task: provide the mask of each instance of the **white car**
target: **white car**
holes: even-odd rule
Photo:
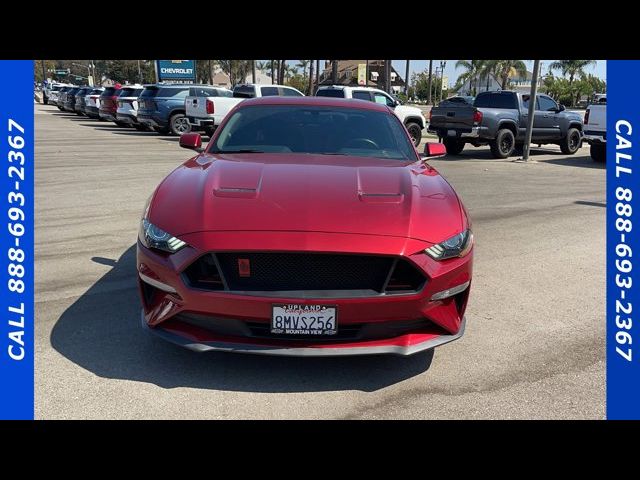
[[[62,83],[54,83],[50,84],[47,84],[43,92],[43,97],[45,105],[49,103],[56,105],[58,100],[58,91],[64,86],[68,86],[68,84]]]
[[[426,128],[426,120],[422,112],[419,108],[402,105],[398,100],[382,90],[369,87],[332,85],[334,86],[322,86],[317,89],[316,96],[340,98],[347,98],[371,101],[385,105],[392,109],[405,126],[415,146],[419,146],[422,135],[422,130]]]
[[[195,95],[188,96],[185,100],[185,109],[188,120],[192,127],[197,130],[203,130],[209,137],[231,109],[244,99],[269,96],[305,96],[300,91],[292,87],[280,85],[242,84],[234,87],[233,91],[224,88],[214,87],[198,87]]]
[[[604,102],[600,98],[599,103],[589,105],[586,110],[583,124],[584,140],[588,142],[590,146],[590,155],[595,162],[606,162],[606,95]]]
[[[116,121],[117,121],[142,131],[148,130],[148,127],[140,123],[137,118],[138,106],[138,98],[144,88],[142,85],[123,85],[121,92],[117,99]]]
[[[95,87],[89,94],[85,96],[85,114],[89,117],[95,119],[100,119],[99,113],[100,101],[100,96],[104,89],[103,87]]]

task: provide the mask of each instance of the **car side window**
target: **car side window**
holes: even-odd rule
[[[281,87],[281,92],[282,96],[291,96],[298,97],[303,96],[301,93],[291,88]]]
[[[277,96],[279,95],[278,88],[276,87],[261,87],[261,94],[263,97],[270,96]]]
[[[389,107],[393,107],[395,106],[395,102],[389,97],[385,95],[380,93],[374,92],[374,99],[375,103],[377,103],[388,106]]]
[[[530,107],[529,106],[530,95],[523,95],[522,98],[522,104],[525,110],[526,110]],[[540,108],[539,97],[536,102],[536,110],[540,110]]]
[[[543,111],[557,111],[557,105],[555,101],[549,97],[543,96],[539,96],[538,99],[539,105],[539,109]]]
[[[354,90],[352,93],[352,98],[357,99],[368,101],[371,101],[371,96],[369,92],[367,91],[358,90]]]

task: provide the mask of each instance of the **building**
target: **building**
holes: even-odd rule
[[[358,65],[362,64],[367,65],[367,60],[337,60],[337,81],[335,84],[343,85],[358,86]],[[384,89],[384,60],[368,60],[367,83],[366,86],[377,88]],[[392,66],[390,75],[392,91],[398,93],[404,90],[405,82]],[[326,61],[324,68],[320,75],[319,81],[320,85],[330,85],[334,84],[332,79],[332,66],[330,61]]]
[[[475,87],[477,93],[488,91],[496,91],[501,90],[501,80],[493,75],[487,76],[481,76],[477,79],[466,80],[457,90],[457,95],[472,95]],[[525,76],[521,76],[518,74],[515,76],[510,78],[506,89],[517,91],[523,93],[529,93],[531,88],[532,72],[527,71]],[[539,85],[542,80],[543,79],[539,79]]]
[[[231,84],[230,79],[228,74],[224,72],[217,66],[214,70],[214,75],[212,84],[219,87],[231,88]],[[256,68],[256,84],[272,84],[270,72],[264,71]],[[244,83],[253,83],[252,72],[250,71],[247,75],[245,79]]]

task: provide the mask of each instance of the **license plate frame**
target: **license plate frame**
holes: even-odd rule
[[[338,309],[336,305],[304,304],[272,304],[270,324],[270,332],[277,335],[298,336],[331,337],[336,335],[338,331]],[[325,328],[328,324],[330,328]]]
[[[447,132],[447,136],[449,137],[453,137],[457,136],[457,134],[456,130],[448,130]]]

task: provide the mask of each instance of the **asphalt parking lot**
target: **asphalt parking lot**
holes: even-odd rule
[[[437,349],[432,357],[425,353],[410,357],[284,358],[213,353],[196,355],[145,333],[139,326],[139,303],[135,280],[135,245],[140,216],[147,197],[166,174],[191,155],[174,138],[139,132],[61,112],[55,107],[36,104],[35,108],[36,142],[36,246],[36,417],[59,419],[97,418],[230,419],[345,419],[605,418],[605,167],[590,160],[587,147],[567,158],[555,145],[534,150],[531,165],[491,158],[488,148],[468,148],[460,155],[430,161],[454,185],[471,214],[476,242],[473,285],[467,313],[467,329],[463,339]]]

